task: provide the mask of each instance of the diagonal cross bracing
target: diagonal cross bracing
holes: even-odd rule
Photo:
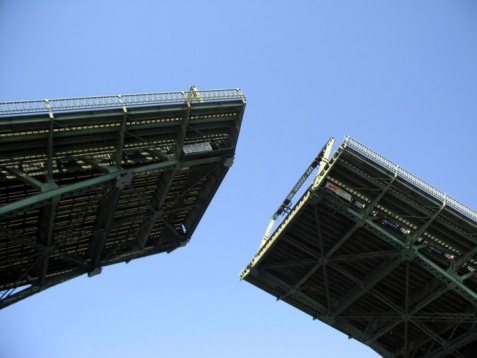
[[[333,317],[337,316],[363,295],[366,293],[383,278],[390,273],[397,267],[402,263],[402,257],[397,257],[399,258],[394,258],[376,268],[376,270],[371,273],[363,283],[363,285],[355,288],[348,292],[332,309],[332,313]]]
[[[446,345],[435,350],[429,353],[428,358],[440,358],[452,353],[469,343],[477,339],[477,327],[474,327],[474,329],[455,339],[449,342],[446,342]]]
[[[105,266],[163,252],[168,252],[187,244],[233,161],[245,107],[245,98],[239,89],[203,91],[193,88],[193,96],[188,92],[177,92],[6,103],[0,103],[0,219],[2,226],[0,238],[0,260],[0,308],[82,273],[97,274]]]
[[[318,240],[320,244],[322,252],[323,257],[294,285],[294,289],[298,288],[306,282],[320,267],[325,265],[332,256],[364,223],[365,222],[360,219],[345,233],[325,255],[323,251],[322,244],[322,238],[320,225],[318,213],[315,208],[316,229]],[[394,176],[390,182],[382,189],[378,195],[366,208],[363,213],[363,217],[368,217],[374,209],[386,192],[391,186],[396,176]]]
[[[473,259],[477,250],[472,232],[477,228],[476,213],[383,157],[347,137],[344,142],[320,170],[308,190],[258,252],[258,253],[240,277],[309,314],[311,309],[304,303],[307,297],[320,305],[320,313],[314,316],[332,326],[372,347],[378,344],[392,356],[420,356],[424,354],[437,354],[450,345],[451,349],[445,351],[444,355],[463,356],[473,349],[477,349],[477,338],[470,335],[458,344],[457,338],[473,327],[477,310]],[[272,285],[272,277],[288,281],[285,285]],[[458,308],[468,306],[470,310],[463,312]],[[461,271],[462,266],[470,272]]]
[[[278,296],[280,292],[288,292],[292,291],[293,293],[284,300],[290,303],[299,305],[305,311],[312,316],[339,328],[337,329],[345,330],[350,333],[351,337],[360,341],[365,341],[368,337],[365,333],[347,322],[338,318],[334,320],[327,312],[327,308],[320,303],[298,290],[294,290],[290,285],[274,276],[264,271],[251,270],[251,277],[262,280],[266,283],[269,291],[273,295]],[[392,353],[388,351],[378,343],[374,343],[372,347],[375,351],[381,354],[385,357],[393,357]]]
[[[117,179],[111,184],[113,184],[101,199],[97,212],[93,236],[90,242],[89,250],[89,255],[91,258],[91,273],[100,267],[103,254],[104,247],[112,227],[114,215],[122,190],[132,182],[132,175],[128,175]]]
[[[456,286],[456,291],[460,293],[465,298],[471,302],[477,307],[477,294],[471,290],[461,282],[447,273],[441,268],[426,257],[419,251],[410,247],[416,256],[416,262],[437,277],[446,284],[451,285],[451,284]],[[369,218],[364,218],[365,226],[394,246],[399,249],[407,249],[406,243],[402,240],[389,232]],[[356,211],[349,207],[344,209],[341,204],[334,207],[347,215],[360,219],[361,217]],[[332,198],[326,195],[328,200],[334,201],[339,199]]]

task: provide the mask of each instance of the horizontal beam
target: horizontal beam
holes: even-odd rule
[[[89,179],[66,186],[44,192],[0,207],[0,217],[14,211],[16,211],[34,204],[45,201],[57,196],[61,196],[79,190],[118,179],[122,177],[126,177],[132,174],[152,170],[166,169],[174,166],[180,162],[176,159],[172,159],[166,162],[162,162],[142,167],[125,170],[121,170],[111,173]]]
[[[268,273],[261,270],[252,269],[246,280],[275,296],[279,296],[281,292],[286,292],[293,291],[283,300],[293,306],[311,315],[314,319],[318,319],[357,340],[364,343],[369,338],[365,333],[347,321],[340,318],[333,319],[328,313],[328,309],[320,303],[310,297],[299,290],[292,291],[293,287],[280,279]],[[384,357],[395,357],[379,343],[374,342],[370,347]],[[264,286],[272,288],[267,290]]]
[[[15,168],[9,168],[5,167],[1,169],[12,175],[25,184],[30,186],[43,192],[52,189],[57,188],[57,185],[53,183],[44,183]]]
[[[407,244],[399,237],[394,235],[379,224],[369,218],[363,218],[361,214],[355,210],[349,205],[343,205],[344,202],[338,198],[322,189],[320,193],[334,209],[355,220],[357,219],[361,219],[365,222],[364,226],[393,246],[399,249],[408,249]],[[470,302],[477,307],[477,294],[469,288],[458,279],[452,276],[439,266],[433,262],[423,254],[415,247],[411,246],[409,249],[416,257],[415,262],[446,284],[455,287],[454,290]]]
[[[441,312],[437,313],[422,313],[409,316],[409,320],[412,320],[424,322],[428,321],[431,322],[447,322],[451,321],[462,322],[473,322],[477,321],[477,314],[469,313],[450,313]],[[395,312],[391,312],[369,313],[365,312],[359,313],[353,312],[353,314],[345,315],[340,315],[340,319],[341,318],[348,320],[372,320],[376,319],[387,320],[391,321],[394,320],[404,320],[404,313],[400,314]]]
[[[79,276],[85,273],[85,270],[79,269],[57,277],[53,278],[47,279],[43,286],[35,285],[31,285],[19,291],[11,290],[11,292],[2,297],[0,301],[0,310],[6,307],[23,299],[33,295],[53,286],[74,278]]]
[[[429,353],[426,357],[433,358],[440,358],[448,355],[453,353],[467,344],[472,342],[477,339],[477,327],[474,327],[472,330],[447,343],[446,345]],[[473,353],[475,354],[475,350]]]
[[[350,290],[345,296],[340,299],[335,307],[333,307],[332,312],[333,317],[336,317],[353,303],[366,293],[375,285],[382,279],[390,273],[396,268],[403,262],[403,257],[398,257],[384,262],[379,266],[373,272],[369,274],[365,282],[355,288]]]
[[[15,213],[26,211],[40,207],[54,197],[60,195],[62,196],[72,194],[78,191],[87,190],[91,187],[98,185],[103,185],[108,182],[138,173],[157,170],[170,170],[179,164],[183,167],[187,167],[218,162],[224,159],[222,156],[211,157],[198,159],[193,159],[182,162],[177,159],[172,158],[165,162],[160,162],[139,167],[128,169],[119,170],[111,173],[102,175],[66,186],[40,193],[18,201],[0,207],[0,219]]]

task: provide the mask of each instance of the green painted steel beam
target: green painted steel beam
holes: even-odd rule
[[[280,262],[268,264],[265,264],[261,265],[262,270],[263,269],[278,268],[290,267],[301,266],[305,266],[315,264],[322,260],[319,258],[317,259],[311,259],[292,261]]]
[[[6,256],[1,274],[2,284],[1,300],[8,296],[8,302],[29,296],[49,286],[54,280],[75,270],[92,275],[98,273],[102,266],[172,250],[187,243],[232,163],[245,107],[245,98],[239,89],[202,91],[193,88],[188,92],[177,92],[0,103],[0,150],[4,154],[0,160],[1,175],[7,182],[4,187],[13,193],[5,197],[0,212],[2,243]],[[20,285],[31,285],[20,293]],[[22,252],[20,260],[17,252],[20,247]]]
[[[410,262],[406,260],[405,264],[406,266],[405,271],[406,269],[405,276],[406,274],[405,281],[404,306],[404,319],[405,317],[404,323],[405,327],[404,334],[404,344],[403,353],[405,357],[409,355],[409,316],[410,318],[409,311],[409,306],[410,284]]]
[[[277,242],[281,237],[282,233],[285,238],[286,236],[284,232],[285,227],[293,222],[295,218],[303,208],[306,204],[308,200],[311,196],[311,192],[306,192],[303,196],[301,200],[297,203],[295,207],[279,225],[272,235],[266,239],[262,239],[258,252],[252,260],[248,267],[243,270],[240,275],[240,278],[243,279],[249,274],[252,267],[260,265],[261,261],[266,257],[268,252]],[[316,195],[316,200],[321,200],[321,198]],[[296,244],[292,241],[289,241],[293,244]]]
[[[332,316],[336,317],[367,292],[381,280],[389,274],[403,262],[403,257],[396,257],[398,258],[393,258],[384,262],[376,268],[373,272],[369,274],[367,278],[363,283],[363,285],[358,286],[351,290],[342,297],[332,309]]]
[[[382,336],[390,331],[399,324],[403,322],[404,317],[409,317],[410,320],[419,320],[420,315],[418,314],[419,310],[426,306],[439,297],[448,290],[447,287],[443,290],[445,291],[440,290],[435,292],[431,295],[427,297],[420,302],[419,307],[414,308],[407,312],[399,307],[395,305],[393,305],[394,310],[400,315],[400,319],[396,321],[388,322],[388,323],[375,328],[375,330],[371,335],[372,337],[369,342],[373,342]]]
[[[457,276],[457,272],[461,269],[463,265],[477,253],[477,244],[475,244],[472,248],[472,249],[467,252],[463,255],[454,261],[451,265],[451,270],[455,276]]]
[[[452,289],[452,286],[448,285],[443,285],[445,286],[440,286],[437,290],[429,292],[424,296],[416,301],[416,304],[411,306],[410,309],[410,314],[415,314],[428,305]]]
[[[477,320],[476,314],[464,312],[474,312],[474,306],[469,306],[462,309],[462,313],[449,313],[441,312],[433,314],[424,313],[414,316],[414,320],[418,321],[435,323],[436,322],[441,322],[441,324],[433,327],[433,331],[437,334],[442,336],[447,337],[447,342],[452,339],[452,335],[449,337],[448,331],[452,329],[454,331],[463,323],[465,322],[474,324]],[[422,334],[422,335],[414,337],[410,340],[409,345],[412,351],[424,346],[432,340],[427,334]],[[430,317],[433,320],[429,320]]]
[[[371,346],[380,343],[393,350],[388,355],[416,356],[449,345],[452,336],[462,330],[461,324],[468,326],[474,323],[477,295],[469,285],[463,284],[473,273],[457,276],[457,271],[477,253],[477,238],[470,234],[477,225],[471,218],[477,218],[476,213],[378,154],[347,138],[328,162],[323,164],[309,189],[287,215],[272,235],[260,245],[259,251],[240,277],[309,314],[314,303],[299,295],[320,291],[316,296],[321,306],[315,317],[336,328],[336,322],[342,320],[349,324],[359,321],[364,335],[359,340]],[[330,217],[330,230],[325,237],[329,255],[323,251],[323,239],[315,227],[323,210],[332,216],[338,216],[336,222]],[[434,312],[439,305],[443,305],[451,297],[472,307],[468,313]],[[388,306],[393,312],[388,315],[363,312],[361,316],[353,315],[359,307],[366,311],[366,297],[377,304],[376,311]],[[326,181],[333,183],[349,194],[352,199],[341,198],[323,187]],[[334,299],[342,297],[330,307],[329,300],[327,267],[334,280],[333,284]],[[422,280],[415,277],[420,270],[424,277],[434,277],[430,285],[416,291],[416,285],[422,285]],[[372,236],[370,243],[371,252],[365,252],[365,235]],[[381,267],[371,268],[377,258],[386,258]],[[384,278],[400,266],[395,274],[397,282]],[[320,275],[320,283],[310,279],[321,268]],[[349,250],[350,254],[334,255],[342,247]],[[347,289],[343,290],[338,279],[340,272]],[[273,280],[274,275],[288,282],[279,284]],[[315,206],[315,220],[311,219],[310,206]],[[356,278],[350,266],[355,265],[360,278]],[[287,250],[296,250],[296,256],[287,255]],[[354,289],[345,277],[355,283]],[[420,340],[412,340],[416,334]],[[354,247],[353,236],[357,239]]]
[[[293,286],[294,290],[298,288],[304,284],[317,270],[328,262],[328,260],[333,253],[346,242],[358,228],[362,226],[362,222],[357,222],[354,226],[345,233],[342,238],[338,240],[338,242],[325,254],[327,255],[322,256],[310,270]],[[285,297],[288,293],[284,295]],[[320,236],[320,234],[317,235]]]
[[[362,342],[371,347],[379,337],[383,335],[402,322],[403,314],[402,308],[397,305],[387,297],[373,288],[369,289],[369,294],[378,299],[394,310],[395,315],[390,316],[399,318],[390,320],[386,326],[380,326],[377,320],[373,320],[373,314],[368,315],[367,320],[371,320],[366,330],[367,334],[366,340]],[[349,279],[357,285],[357,287],[363,287],[366,283],[355,277],[352,273],[330,262],[329,266]],[[338,318],[346,317],[348,315],[340,315]]]
[[[349,335],[353,338],[361,342],[365,342],[368,338],[367,334],[362,331],[347,321],[339,318],[334,318],[329,315],[326,307],[308,296],[299,290],[293,290],[293,286],[262,270],[252,269],[250,273],[252,277],[251,283],[253,283],[253,278],[254,276],[266,283],[269,287],[273,287],[271,294],[278,297],[278,292],[293,292],[283,301],[285,301],[295,306],[297,305],[302,307],[304,311],[311,315],[314,319],[318,319]],[[395,357],[392,353],[386,350],[383,346],[376,342],[369,346],[384,357]]]
[[[25,184],[31,187],[43,192],[48,190],[54,188],[56,185],[52,183],[44,183],[33,177],[16,168],[12,168],[4,167],[3,170],[12,175],[21,181]]]
[[[100,268],[105,244],[112,228],[113,220],[114,216],[120,196],[125,187],[127,187],[131,183],[133,176],[131,174],[120,178],[117,178],[112,182],[110,187],[100,200],[96,216],[93,232],[93,236],[91,239],[88,250],[88,255],[91,259],[91,266],[90,271],[93,272]]]
[[[82,161],[89,165],[94,169],[99,171],[104,174],[105,173],[109,174],[114,172],[117,171],[117,168],[113,166],[104,166],[96,160],[91,158],[82,156],[78,156],[77,158]]]
[[[412,315],[412,320],[423,322],[450,322],[454,321],[472,323],[477,321],[477,314],[471,313],[435,312],[437,313],[423,313]],[[381,312],[377,313],[363,312],[354,312],[351,314],[343,314],[338,317],[349,321],[354,320],[377,320],[377,319],[393,321],[402,321],[403,315],[395,312]]]
[[[444,340],[439,336],[429,329],[424,325],[416,320],[414,323],[413,318],[413,314],[419,310],[413,310],[410,314],[406,315],[406,312],[396,306],[395,308],[401,315],[400,319],[390,322],[386,325],[382,327],[377,331],[373,330],[372,336],[367,339],[365,343],[370,345],[374,342],[380,337],[388,332],[398,325],[403,322],[404,315],[410,317],[410,322],[412,323],[424,332],[428,336],[432,339],[439,342],[440,344],[444,344]],[[360,291],[363,294],[369,290],[372,294],[373,292],[369,286],[368,282],[359,282],[354,296],[351,294],[352,298],[348,300],[351,301],[356,297],[359,296]],[[430,303],[430,302],[439,297],[443,293],[439,292],[436,296],[430,297],[426,304]],[[385,274],[378,269],[375,273],[376,277]],[[406,254],[402,257],[407,258],[411,257],[414,255],[409,256]],[[337,315],[333,311],[333,316]],[[406,347],[402,349],[410,349]],[[420,310],[422,307],[419,307]],[[392,268],[392,264],[390,267]]]
[[[435,276],[443,282],[450,288],[454,290],[458,293],[464,298],[477,307],[477,294],[460,281],[432,261],[416,249],[416,262],[422,267]],[[380,230],[385,234],[388,235],[384,230]]]
[[[396,175],[394,175],[386,186],[380,190],[379,194],[372,200],[370,204],[366,206],[365,211],[364,209],[363,217],[368,217],[376,207],[383,197],[389,190],[392,186],[397,177],[397,173],[394,174]]]
[[[421,253],[418,257],[417,263],[426,270],[434,275],[439,279],[445,283],[448,287],[456,292],[476,307],[477,307],[477,293],[472,290],[468,287],[462,282],[451,275],[422,254]]]
[[[0,297],[0,310],[25,298],[61,283],[66,281],[80,276],[86,272],[81,269],[70,273],[56,277],[51,278],[45,282],[44,286],[34,285],[28,285],[24,288],[20,287],[20,290],[17,291],[13,289],[8,292],[3,296]]]
[[[151,231],[157,219],[162,217],[163,212],[163,208],[166,198],[162,193],[168,192],[173,182],[176,171],[180,168],[177,166],[169,172],[164,172],[160,178],[155,191],[153,195],[150,203],[148,203],[149,208],[143,221],[138,232],[137,237],[138,244],[140,249],[144,249],[145,247]]]
[[[446,344],[446,340],[443,338],[432,329],[428,327],[423,323],[419,321],[413,320],[408,321],[418,328],[428,336],[435,342],[437,342],[440,346],[444,346]]]
[[[335,256],[329,258],[327,262],[332,262],[345,261],[349,262],[361,260],[366,260],[372,258],[384,258],[395,257],[400,255],[400,250],[387,250],[385,251],[368,252],[366,253],[354,254]]]
[[[317,230],[319,235],[318,238],[318,242],[320,251],[323,256],[324,252],[323,237],[321,229],[321,221],[319,213],[316,204],[314,207],[314,216]],[[326,306],[329,312],[331,308],[331,297],[329,284],[328,279],[328,274],[326,265],[323,265],[324,285],[325,289],[326,301]],[[328,158],[329,154],[330,153],[324,155]]]
[[[321,249],[321,255],[323,255],[309,271],[297,282],[293,286],[293,291],[302,286],[320,267],[326,263],[327,257],[324,256],[322,241],[322,236],[321,227],[318,214],[315,209],[315,228],[317,236]],[[286,293],[280,298],[282,299],[292,292],[292,291],[290,291]]]
[[[50,248],[53,243],[53,234],[55,219],[57,211],[59,201],[60,197],[53,197],[50,204],[45,206],[41,207],[39,211],[38,222],[37,240],[39,244],[44,245],[45,248]],[[40,281],[39,286],[44,286],[46,282],[47,271],[49,258],[49,255],[45,257],[39,273]]]
[[[422,267],[448,285],[455,285],[455,289],[459,294],[477,307],[477,293],[474,292],[457,279],[448,273],[416,249],[411,247],[410,248],[416,256],[416,262]],[[380,225],[368,218],[364,218],[365,226],[380,237],[397,248],[400,249],[406,249],[408,248],[406,244],[402,239],[386,230]],[[324,196],[328,199],[330,203],[335,203],[334,207],[342,213],[350,217],[359,219],[362,218],[360,214],[348,205],[345,209],[343,206],[343,201],[326,192],[322,192]]]
[[[173,157],[166,162],[161,162],[134,168],[126,169],[99,176],[69,185],[46,191],[30,197],[0,207],[0,219],[4,216],[14,212],[25,211],[42,206],[47,201],[54,197],[72,194],[78,191],[84,191],[91,187],[109,182],[132,174],[157,170],[170,170],[181,162]],[[221,156],[206,158],[185,160],[180,167],[186,167],[210,163],[216,162],[222,160]]]
[[[322,170],[323,164],[328,162],[328,158],[332,148],[334,141],[333,137],[328,140],[328,141],[302,175],[280,206],[277,210],[273,215],[270,221],[262,240],[262,245],[268,240],[273,227],[277,218],[285,213],[289,212],[289,208],[292,200],[294,196],[299,190],[313,171],[314,169],[318,167],[318,175]]]
[[[387,193],[394,199],[398,201],[405,201],[417,211],[426,216],[433,213],[433,212],[425,208],[416,205],[415,202],[397,193],[393,186],[394,183],[399,184],[414,192],[414,189],[411,184],[397,175],[398,165],[392,170],[379,167],[376,163],[371,162],[366,164],[368,164],[374,169],[380,172],[380,177],[387,178],[391,181],[384,187],[380,182],[361,171],[357,168],[351,165],[346,165],[346,170],[351,172],[355,176],[359,177],[367,182],[370,182],[380,190],[382,194]],[[423,196],[425,199],[437,208],[442,208],[443,202],[439,202],[436,198],[432,197]],[[358,158],[360,158],[353,152],[346,151],[346,153]]]
[[[474,327],[473,329],[463,335],[458,337],[450,342],[446,342],[446,344],[439,348],[429,353],[428,358],[439,358],[444,357],[450,354],[458,355],[458,350],[467,344],[477,339],[477,327]],[[476,352],[471,352],[469,353],[473,354]]]
[[[176,173],[180,168],[178,164],[169,173],[164,173],[159,180],[157,187],[148,206],[148,211],[137,235],[137,241],[141,250],[145,248],[148,239],[151,231],[156,223],[157,219],[163,219],[162,216],[163,207],[167,197],[162,194],[168,192],[173,183],[174,177]],[[188,123],[190,118],[191,106],[189,102],[187,102],[187,107],[180,123],[181,131],[178,139],[176,138],[177,143],[175,156],[179,158],[182,154],[182,148],[183,148],[187,132]],[[170,225],[167,221],[163,220],[166,227],[168,227],[172,233],[177,236],[177,233],[175,229],[170,229]]]
[[[427,218],[425,223],[422,225],[410,235],[409,235],[407,239],[411,245],[415,243],[425,232],[430,226],[437,218],[445,207],[445,202],[443,202],[442,206],[429,217]]]
[[[61,197],[65,195],[72,194],[78,191],[83,191],[100,184],[104,184],[114,180],[119,177],[127,176],[132,171],[124,170],[100,176],[89,179],[66,186],[40,193],[12,203],[0,207],[0,219],[4,216],[15,213],[23,212],[26,211],[43,206],[48,201],[55,197]],[[161,168],[166,168],[170,166],[169,162],[168,165],[162,165]]]
[[[464,205],[411,173],[403,169],[398,167],[398,176],[402,178],[401,184],[403,184],[415,193],[429,200],[429,197],[437,199],[437,203],[446,202],[447,205],[455,210],[455,212],[449,211],[450,214],[461,220],[474,226],[477,220],[477,212]],[[372,163],[377,163],[378,167],[385,168],[392,172],[397,165],[348,136],[346,136],[345,139],[344,144],[352,149],[349,153],[359,158],[366,158],[368,165],[375,165]]]
[[[424,302],[428,304],[442,295],[447,289],[454,289],[475,306],[477,302],[475,298],[476,294],[471,290],[447,273],[417,250],[413,251],[416,256],[415,262],[426,268],[426,270],[434,274],[438,273],[438,279],[447,285],[444,291],[435,292],[435,294],[431,296]],[[365,226],[367,227],[398,249],[406,249],[406,243],[401,239],[393,235],[377,224],[373,220],[365,219]],[[350,207],[346,208],[342,206],[342,202],[337,198],[330,198],[328,194],[324,194],[328,199],[340,201],[339,205],[335,205],[334,208],[351,217],[360,217],[359,213],[358,213]],[[389,324],[373,334],[373,336],[367,343],[372,343],[379,337],[388,332],[402,321],[396,321]],[[432,331],[426,331],[425,327],[417,323],[418,327],[432,335]],[[421,305],[418,306],[421,310]],[[433,337],[435,340],[437,337]]]

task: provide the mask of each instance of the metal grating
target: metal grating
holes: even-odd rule
[[[370,347],[384,357],[473,357],[477,348],[477,279],[475,273],[477,262],[477,213],[465,206],[351,138],[346,138],[330,159],[323,157],[316,178],[296,205],[291,209],[271,236],[265,236],[259,251],[240,276],[247,281]]]
[[[100,273],[103,266],[164,252],[169,252],[187,244],[233,161],[245,106],[245,98],[239,89],[202,91],[192,87],[190,91],[146,94],[0,103],[0,309],[47,288],[86,273],[93,275]]]

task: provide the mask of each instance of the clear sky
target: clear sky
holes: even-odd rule
[[[476,173],[477,67],[477,2],[473,0],[447,1],[270,1],[184,1],[0,0],[0,101],[187,90],[193,84],[200,89],[241,88],[248,99],[235,162],[188,245],[169,254],[161,254],[104,268],[102,274],[91,278],[83,276],[47,290],[0,311],[0,358],[113,357],[376,357],[374,351],[239,279],[239,274],[255,254],[272,214],[326,141],[333,135],[339,144],[346,133],[472,208],[477,209]]]

